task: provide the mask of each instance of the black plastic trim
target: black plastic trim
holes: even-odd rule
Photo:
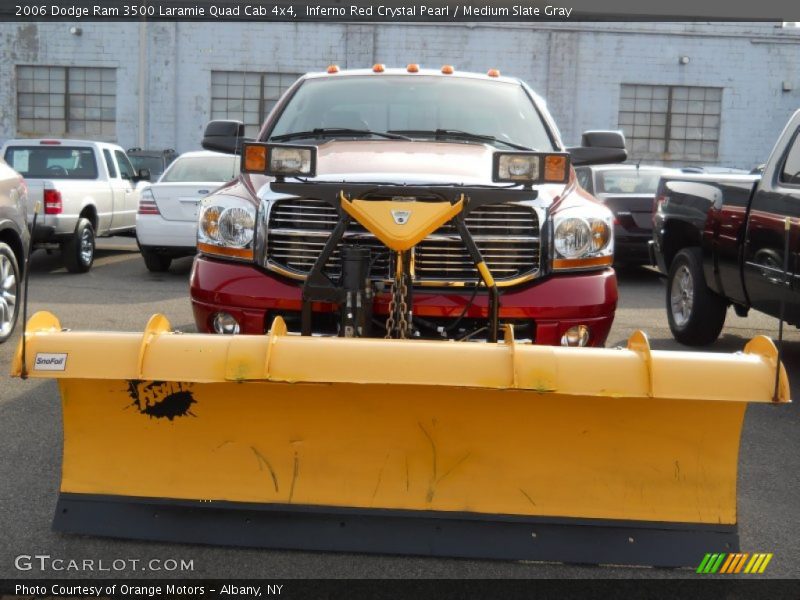
[[[534,560],[594,564],[646,565],[666,567],[697,566],[707,552],[738,552],[739,544],[736,526],[638,521],[517,516],[454,512],[346,508],[323,506],[260,504],[214,501],[194,501],[60,493],[52,528],[67,533],[174,542],[320,551],[334,551],[515,560]]]

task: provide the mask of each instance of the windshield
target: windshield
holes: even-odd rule
[[[49,178],[66,179],[97,179],[98,171],[93,149],[82,147],[50,146],[14,146],[7,149],[4,157],[7,163],[24,177],[31,179],[45,179]]]
[[[456,130],[495,138],[537,150],[554,150],[547,130],[530,98],[520,84],[495,81],[486,81],[455,77],[386,75],[382,76],[352,76],[337,78],[307,79],[291,99],[272,130],[271,137],[324,128],[344,128],[382,132],[396,131],[413,138],[435,137],[435,130]]]
[[[622,170],[600,171],[597,178],[597,193],[614,194],[626,193],[649,194],[655,194],[662,171],[639,171],[631,169],[632,170]]]
[[[221,155],[219,156],[180,157],[172,164],[164,174],[160,182],[228,182],[239,175],[239,157],[232,155]]]

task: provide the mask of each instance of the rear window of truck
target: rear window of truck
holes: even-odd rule
[[[5,158],[7,163],[25,178],[44,179],[98,179],[98,170],[93,149],[82,147],[56,146],[13,146],[6,149]]]
[[[609,194],[655,194],[662,173],[651,171],[639,171],[631,169],[629,170],[599,171],[597,179],[597,192]]]

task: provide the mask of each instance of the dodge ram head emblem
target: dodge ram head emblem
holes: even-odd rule
[[[392,210],[391,213],[394,220],[397,225],[405,225],[408,221],[411,215],[411,211],[403,210]]]

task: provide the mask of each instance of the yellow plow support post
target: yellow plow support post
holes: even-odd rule
[[[143,334],[63,331],[53,314],[36,313],[28,325],[27,368],[30,377],[58,379],[63,403],[64,447],[61,491],[54,526],[61,531],[150,539],[274,547],[671,566],[696,565],[706,553],[737,551],[736,487],[739,440],[747,403],[788,403],[789,386],[782,370],[777,397],[773,398],[777,352],[768,337],[755,338],[737,355],[650,351],[645,334],[635,333],[626,349],[559,348],[515,343],[510,329],[503,344],[290,336],[279,318],[267,336],[227,336],[172,333],[164,316],[154,316]],[[12,371],[19,376],[22,366],[19,350]]]

